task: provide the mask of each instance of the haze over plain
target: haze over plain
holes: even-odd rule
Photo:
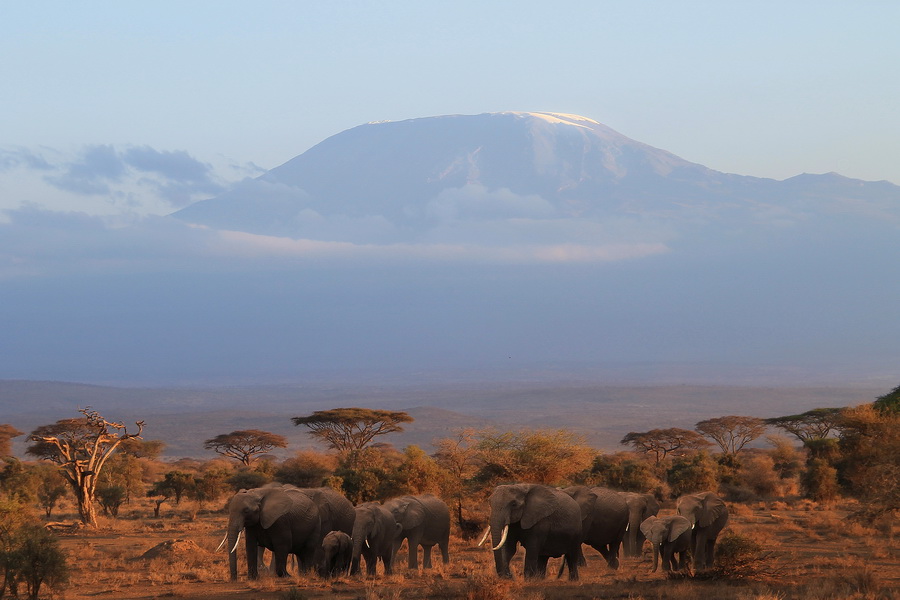
[[[420,200],[442,226],[415,230],[416,240],[385,229],[385,206],[353,220],[330,214],[307,230],[222,233],[164,216],[204,198],[233,196],[266,180],[266,172],[331,136],[370,121],[530,108],[584,115],[637,140],[715,171],[782,180],[807,172],[841,174],[807,181],[844,194],[861,180],[899,180],[897,89],[882,67],[898,58],[897,42],[887,29],[894,6],[865,2],[850,10],[838,4],[714,8],[700,2],[675,9],[664,4],[628,8],[600,3],[564,3],[551,13],[532,3],[492,3],[490,8],[458,3],[452,13],[413,3],[294,7],[271,3],[248,12],[239,4],[197,4],[183,8],[165,3],[152,7],[10,9],[0,47],[20,60],[2,66],[7,92],[0,97],[5,138],[0,159],[0,278],[4,318],[0,378],[127,382],[290,381],[315,373],[523,372],[581,370],[650,380],[662,370],[677,377],[717,378],[764,371],[789,379],[894,380],[897,357],[897,188],[879,183],[882,195],[836,204],[785,196],[714,219],[704,212],[622,213],[535,229],[522,219],[549,221],[557,206],[537,190],[524,195],[481,183]]]

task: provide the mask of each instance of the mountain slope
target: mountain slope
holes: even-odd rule
[[[216,228],[287,237],[369,244],[406,242],[493,243],[497,238],[514,243],[617,242],[660,242],[674,235],[659,228],[687,228],[712,223],[725,230],[746,224],[783,225],[831,215],[862,214],[879,216],[900,224],[900,188],[887,182],[862,182],[832,174],[799,176],[783,181],[721,173],[628,138],[591,119],[574,115],[506,112],[468,116],[457,115],[365,124],[337,134],[284,164],[218,198],[198,202],[174,214],[179,219]],[[612,230],[596,226],[613,223]]]

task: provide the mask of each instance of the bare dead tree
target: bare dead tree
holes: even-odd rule
[[[108,421],[97,412],[88,407],[78,410],[84,417],[58,421],[54,424],[42,426],[34,430],[28,439],[34,443],[25,450],[30,455],[56,463],[66,480],[73,489],[82,523],[87,526],[97,527],[96,510],[94,503],[98,478],[107,460],[126,439],[140,438],[144,424],[143,420],[136,422],[138,432],[129,434],[124,423]]]

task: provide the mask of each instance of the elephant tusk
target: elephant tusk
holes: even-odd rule
[[[227,540],[227,536],[228,534],[226,532],[225,536],[214,552],[217,552],[222,549],[222,547],[226,544]]]
[[[365,544],[367,548],[371,548],[370,544],[369,543],[368,539],[366,539],[365,542]]]
[[[508,525],[506,525],[503,530],[502,533],[501,539],[497,546],[493,547],[492,550],[496,551],[500,549],[504,544],[506,542],[508,531]]]
[[[243,530],[240,530],[237,536],[236,541],[234,545],[230,551],[230,553],[234,553],[236,550],[240,540],[241,536]]]
[[[630,523],[628,523],[627,525],[626,523],[626,527],[625,531],[628,532],[630,528]]]
[[[488,526],[485,531],[483,536],[477,546],[479,547],[484,544],[484,543],[487,539],[487,538],[490,533],[490,526]]]

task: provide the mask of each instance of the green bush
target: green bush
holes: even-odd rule
[[[17,542],[7,558],[11,576],[25,585],[29,600],[37,600],[41,587],[45,584],[53,590],[61,590],[68,582],[69,576],[68,557],[60,547],[57,537],[39,524],[28,524],[17,533]]]

